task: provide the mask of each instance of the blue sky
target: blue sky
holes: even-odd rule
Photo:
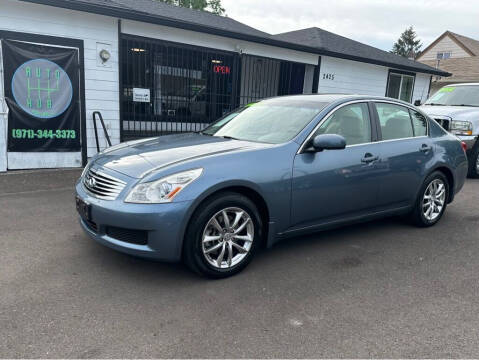
[[[449,30],[479,40],[479,0],[436,0],[432,1],[410,0],[262,0],[222,0],[224,6],[228,15],[242,22],[259,29],[271,33],[278,33],[315,26],[385,50],[390,50],[394,42],[406,27],[413,25],[425,47],[445,31]]]

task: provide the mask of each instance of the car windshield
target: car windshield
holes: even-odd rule
[[[462,86],[448,86],[442,88],[430,98],[426,101],[425,105],[432,105],[455,106],[479,106],[479,86],[475,85],[464,85]]]
[[[260,142],[278,144],[292,140],[305,126],[317,116],[327,103],[278,100],[273,101],[264,101],[231,113],[210,126],[200,133],[202,134],[248,141]]]

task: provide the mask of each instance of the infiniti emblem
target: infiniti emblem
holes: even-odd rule
[[[91,187],[95,187],[96,185],[96,180],[93,178],[91,178],[87,180],[88,185]]]

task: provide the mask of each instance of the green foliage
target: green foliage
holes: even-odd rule
[[[421,51],[422,45],[421,41],[417,37],[417,35],[412,26],[408,27],[401,35],[399,39],[395,42],[391,51],[393,53],[405,57],[411,57],[416,58],[420,55]]]
[[[217,15],[225,15],[225,10],[222,6],[221,0],[157,0],[168,4],[173,5],[179,6],[192,9],[212,12]]]

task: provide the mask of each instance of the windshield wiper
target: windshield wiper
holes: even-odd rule
[[[425,103],[424,105],[439,106],[446,106],[445,104],[435,103]]]

